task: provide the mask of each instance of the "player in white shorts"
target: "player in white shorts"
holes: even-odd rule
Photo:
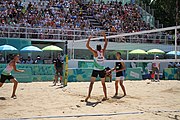
[[[124,78],[125,73],[125,69],[126,69],[125,65],[122,59],[121,58],[121,53],[119,52],[117,52],[116,55],[117,60],[122,60],[118,62],[116,62],[115,67],[111,70],[107,72],[110,72],[115,70],[116,74],[115,87],[115,93],[114,97],[116,97],[118,94],[118,83],[119,83],[123,91],[124,95],[122,96],[126,96],[126,92],[125,88],[123,84],[123,81],[125,77]]]

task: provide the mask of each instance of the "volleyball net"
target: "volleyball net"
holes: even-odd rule
[[[170,61],[174,62],[178,62],[178,59],[180,59],[180,26],[173,26],[175,27],[170,27],[158,29],[148,30],[139,32],[125,33],[106,33],[106,37],[108,40],[108,46],[106,52],[106,59],[110,60],[114,60],[116,59],[115,54],[117,52],[121,52],[123,60],[136,60],[136,62],[144,62],[148,60],[152,60],[156,57],[154,56],[159,56],[160,62],[166,62],[166,61],[170,62]],[[78,40],[70,41],[70,42],[69,46],[71,59],[92,59],[92,54],[89,54],[89,53],[86,47],[86,43],[87,39],[80,39],[82,40]],[[94,36],[91,40],[90,45],[95,49],[97,44],[99,44],[103,45],[104,43],[104,36],[103,38],[100,32],[95,34],[92,31],[91,35]],[[136,49],[140,49],[144,51],[139,51]]]
[[[105,53],[105,64],[104,62],[105,67],[109,67],[112,68],[114,67],[116,62],[122,62],[121,60],[117,60],[116,58],[116,54],[117,52],[121,52],[121,57],[126,66],[126,69],[132,69],[130,68],[136,69],[136,72],[132,73],[134,74],[138,71],[139,71],[143,74],[149,74],[152,70],[152,64],[157,62],[160,63],[160,72],[162,75],[164,71],[168,68],[172,68],[175,70],[172,74],[176,76],[177,78],[177,69],[180,68],[180,34],[180,26],[173,26],[175,27],[170,27],[166,28],[150,30],[138,32],[130,33],[124,33],[120,34],[116,33],[114,34],[106,33],[106,37],[108,40],[108,45],[107,49]],[[85,68],[93,69],[93,55],[86,47],[87,38],[82,40],[76,40],[70,44],[70,51],[73,55],[70,60],[69,63],[69,68],[78,68],[87,69]],[[92,34],[94,37],[91,39],[90,46],[95,49],[97,44],[101,44],[103,47],[104,41],[104,36],[103,38],[100,32],[95,35]]]

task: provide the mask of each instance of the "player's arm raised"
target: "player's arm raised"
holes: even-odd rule
[[[105,43],[104,44],[103,50],[105,53],[105,51],[107,47],[108,42],[106,36],[105,32],[102,32],[102,34],[104,38]]]
[[[86,44],[86,47],[94,54],[97,52],[91,47],[90,46],[90,41],[92,37],[91,35],[90,35]]]

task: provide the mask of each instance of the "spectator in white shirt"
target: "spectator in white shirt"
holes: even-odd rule
[[[152,73],[154,77],[153,79],[154,81],[158,81],[159,83],[159,74],[160,66],[160,62],[155,61],[155,62],[152,63]],[[155,60],[159,59],[159,56],[157,56],[156,55]],[[157,80],[155,80],[155,72],[157,75]]]

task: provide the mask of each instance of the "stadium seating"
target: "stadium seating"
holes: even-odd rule
[[[21,0],[13,1],[6,0],[0,2],[0,37],[16,38],[39,39],[47,39],[70,40],[74,39],[76,40],[83,39],[87,38],[90,34],[97,36],[99,30],[106,30],[107,34],[110,35],[148,30],[153,28],[152,23],[145,21],[144,14],[144,10],[139,6],[135,4],[123,4],[120,2],[98,2],[100,3],[92,2],[87,3],[83,1],[77,0],[72,1],[72,0],[60,1],[56,0],[39,0],[37,1],[33,0],[29,0],[19,1]],[[121,42],[142,43],[153,43],[164,44],[164,41],[169,44],[174,44],[174,38],[172,33],[161,32],[155,35],[149,34],[141,35],[130,38],[121,38],[110,40],[116,42]],[[178,46],[180,43],[180,35],[178,32]],[[162,38],[164,40],[158,40]]]

